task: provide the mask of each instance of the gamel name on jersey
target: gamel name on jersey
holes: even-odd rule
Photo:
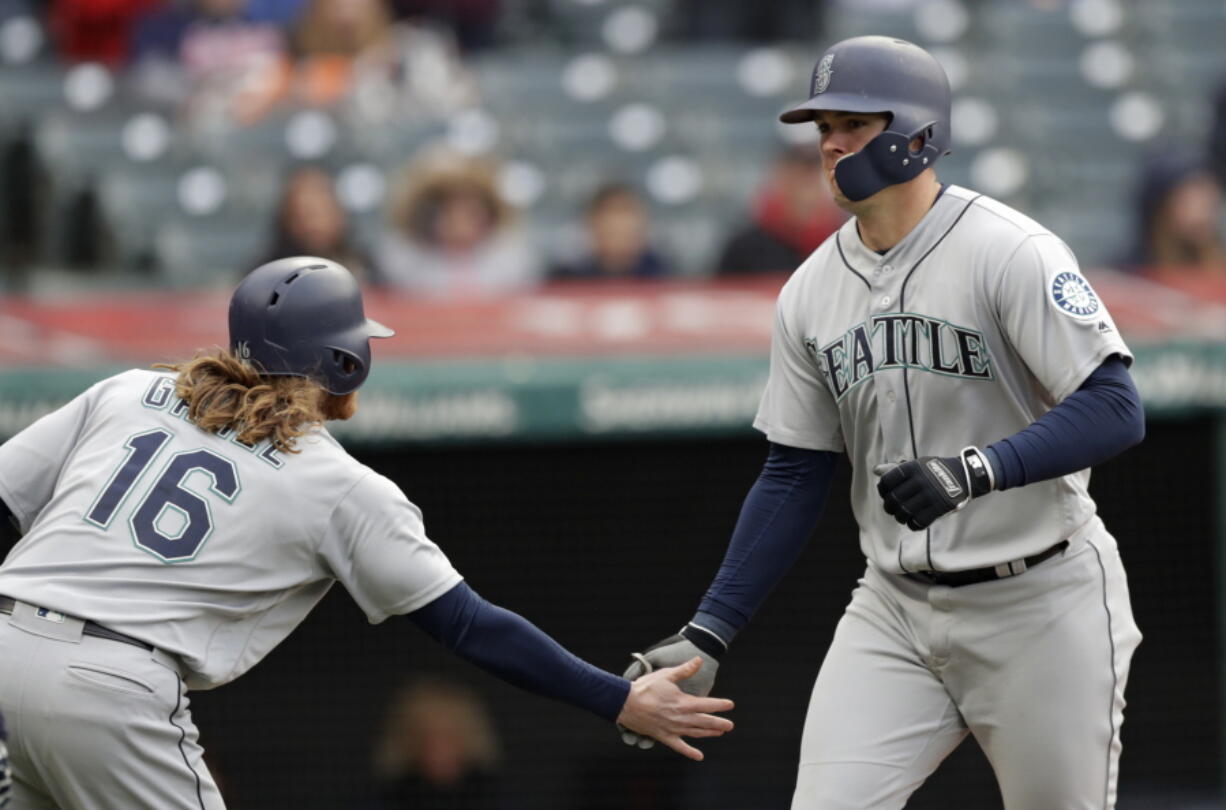
[[[187,403],[175,394],[175,379],[168,376],[160,376],[153,381],[141,398],[141,403],[144,407],[154,410],[169,410],[170,414],[184,421],[189,421],[189,408]],[[238,439],[236,431],[231,426],[216,432],[219,437],[247,450],[275,469],[280,469],[286,462],[268,439],[253,445]]]

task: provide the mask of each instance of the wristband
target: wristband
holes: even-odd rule
[[[971,497],[978,497],[995,490],[995,476],[989,459],[976,446],[968,446],[961,451],[960,457],[967,479]]]
[[[718,635],[706,628],[691,622],[681,629],[680,635],[704,653],[717,660],[727,651],[727,645]]]

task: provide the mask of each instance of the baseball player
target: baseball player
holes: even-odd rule
[[[1068,248],[1045,227],[987,196],[938,182],[933,166],[950,146],[950,88],[942,68],[925,50],[902,40],[871,35],[836,43],[815,64],[809,100],[780,116],[785,123],[816,122],[826,174],[839,205],[854,216],[799,266],[778,297],[769,379],[754,425],[770,440],[769,459],[744,504],[721,567],[691,621],[678,633],[635,655],[628,678],[702,654],[709,664],[682,688],[705,695],[714,679],[717,661],[799,554],[824,506],[838,455],[846,453],[852,465],[851,498],[867,567],[834,634],[809,702],[792,807],[796,810],[898,808],[969,732],[993,765],[1007,810],[1056,810],[1114,807],[1124,692],[1131,657],[1139,642],[1119,553],[1087,492],[1089,468],[1141,440],[1143,411],[1127,370],[1132,356]]]
[[[0,708],[8,719],[15,809],[213,810],[224,805],[204,762],[185,693],[227,683],[248,670],[291,632],[336,581],[340,581],[374,624],[401,613],[461,656],[520,687],[579,706],[653,737],[695,760],[702,755],[681,738],[722,735],[732,722],[709,713],[730,710],[730,701],[691,697],[674,685],[702,666],[697,658],[640,685],[606,673],[578,659],[520,616],[484,601],[468,586],[424,530],[421,513],[392,482],[351,458],[321,425],[326,419],[350,417],[371,364],[370,338],[391,336],[392,331],[365,317],[359,286],[345,268],[324,259],[297,257],[264,264],[244,278],[230,304],[230,348],[169,367],[171,373],[135,369],[104,380],[0,446],[0,500],[25,533],[0,567]]]

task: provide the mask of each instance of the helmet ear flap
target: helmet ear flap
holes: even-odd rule
[[[914,135],[908,144],[908,152],[912,158],[921,157],[928,155],[935,161],[935,148],[931,146],[935,135],[935,124],[929,124]],[[912,146],[917,140],[919,146]]]
[[[352,356],[337,349],[332,349],[333,358],[333,362],[338,365],[343,374],[352,374],[358,369],[359,365],[358,361]]]
[[[326,350],[325,361],[329,366],[329,372],[326,376],[328,380],[328,386],[334,393],[345,394],[357,389],[364,381],[368,373],[369,365],[366,360],[357,354],[348,350],[334,346],[328,346]]]
[[[927,151],[931,148],[929,144],[923,144],[919,153],[910,150],[911,139],[906,135],[891,131],[885,131],[874,138],[861,150],[839,160],[835,167],[835,177],[841,191],[850,201],[860,201],[891,185],[907,182],[920,174],[933,161]]]

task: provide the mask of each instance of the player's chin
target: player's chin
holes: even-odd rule
[[[829,189],[834,203],[839,207],[845,209],[851,205],[851,201],[842,192],[838,184],[833,171],[827,171],[827,178]]]
[[[356,414],[358,402],[358,391],[353,391],[348,394],[340,395],[328,394],[325,398],[322,409],[326,420],[331,421],[337,420],[342,421],[350,419]]]
[[[856,205],[842,193],[833,182],[831,186],[833,203],[840,209],[849,213],[856,213]]]

